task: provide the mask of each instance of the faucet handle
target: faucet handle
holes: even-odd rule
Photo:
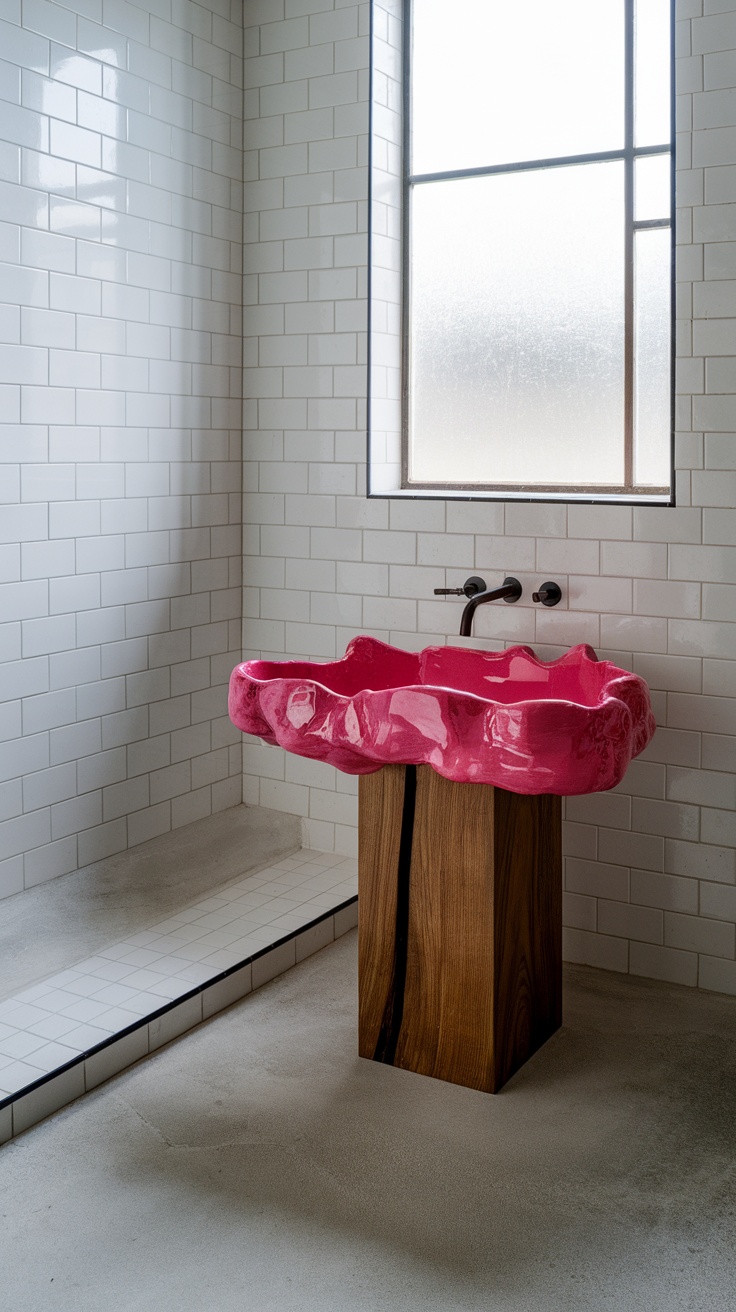
[[[470,599],[477,594],[486,591],[486,581],[479,576],[472,576],[467,579],[462,587],[458,588],[434,588],[434,595],[442,595],[465,596]]]
[[[548,607],[558,604],[562,596],[561,588],[556,582],[549,581],[542,584],[539,591],[532,593],[532,600],[536,603],[541,603]]]

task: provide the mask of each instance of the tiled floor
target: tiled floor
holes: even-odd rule
[[[304,849],[241,878],[194,905],[104,949],[93,956],[0,1003],[0,1101],[11,1096],[131,1026],[273,944],[296,932],[357,895],[357,863],[354,859]]]

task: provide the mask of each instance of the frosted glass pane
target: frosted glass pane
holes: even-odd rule
[[[423,184],[412,189],[411,254],[409,477],[415,481],[449,483],[621,484],[623,477],[624,261],[623,164],[615,162]]]
[[[624,6],[621,0],[523,0],[523,4],[488,0],[415,0],[413,7],[412,86],[412,173],[422,173],[623,148],[624,140]]]
[[[668,486],[670,481],[671,386],[671,233],[669,229],[641,230],[635,234],[635,394],[634,401],[635,483],[652,486]]]
[[[671,35],[670,0],[636,0],[635,11],[635,145],[653,145],[671,141],[670,67]]]
[[[635,219],[642,220],[669,218],[671,209],[671,156],[667,155],[650,156],[637,159],[634,164],[635,178],[634,194],[635,198]]]

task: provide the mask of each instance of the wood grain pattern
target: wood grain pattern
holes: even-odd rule
[[[484,785],[452,783],[427,767],[389,766],[360,780],[359,861],[360,928],[359,933],[360,1055],[471,1087],[494,1093],[561,1024],[561,803],[557,797],[523,797]],[[406,771],[417,770],[414,812],[406,812]],[[397,936],[397,924],[403,925],[401,903],[408,893],[408,933]],[[385,1044],[387,1018],[400,1021],[393,1045]],[[409,862],[406,849],[406,814],[413,815],[413,836]],[[404,855],[400,861],[402,818],[404,822]]]
[[[494,1086],[497,1090],[561,1026],[562,906],[561,799],[553,795],[524,796],[495,788],[494,1000]]]
[[[359,835],[363,836],[359,844],[359,1050],[361,1056],[373,1058],[377,1047],[387,1003],[391,998],[394,964],[398,869],[406,767],[390,765],[373,774],[361,777],[359,783]]]
[[[428,766],[419,767],[410,903],[410,926],[404,1023],[397,1052],[397,1065],[474,1088],[487,1088],[491,1075],[492,976],[488,968],[493,922],[493,790],[483,785],[459,784],[444,779]]]

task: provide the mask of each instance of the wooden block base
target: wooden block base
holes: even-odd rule
[[[485,785],[453,783],[425,766],[388,766],[359,780],[359,1055],[486,1092],[496,1092],[561,1025],[561,799],[553,795],[523,796]]]

